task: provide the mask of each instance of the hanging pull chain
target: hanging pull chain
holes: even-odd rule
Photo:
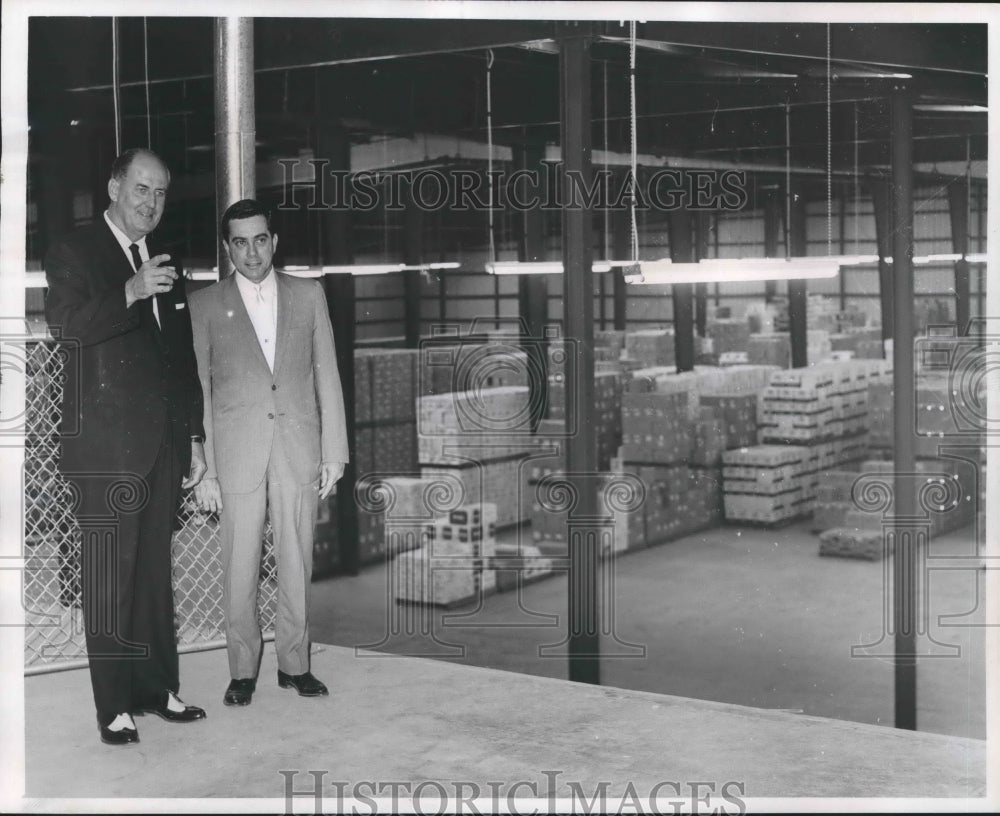
[[[489,193],[488,210],[488,229],[489,259],[491,263],[497,260],[494,235],[494,216],[493,212],[494,192],[493,159],[492,99],[491,89],[492,77],[492,69],[494,61],[494,53],[492,49],[488,49],[487,54],[486,89],[486,106],[488,153],[488,189]]]
[[[831,24],[826,23],[826,50],[827,96],[827,180],[827,256],[832,255],[832,88],[831,59]]]
[[[636,23],[633,19],[630,23],[630,119],[631,141],[631,185],[630,208],[630,221],[632,252],[632,262],[638,265],[639,245],[636,210],[637,168],[637,138],[636,83],[635,79],[636,65]]]
[[[144,77],[145,94],[146,116],[147,142],[147,147],[152,150],[151,129],[151,113],[150,94],[149,71],[148,48],[148,35],[147,18],[143,17],[143,37]]]

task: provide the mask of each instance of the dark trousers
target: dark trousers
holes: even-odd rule
[[[77,514],[82,533],[82,593],[89,665],[99,724],[108,725],[117,714],[164,701],[165,690],[178,691],[179,681],[172,585],[171,540],[183,476],[169,430],[165,432],[155,463],[148,474],[68,474],[80,496]]]

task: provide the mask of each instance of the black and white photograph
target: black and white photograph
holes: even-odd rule
[[[988,279],[1000,219],[989,207],[991,108],[988,75],[1000,52],[998,4],[470,2],[466,0],[237,2],[9,0],[2,5],[2,157],[0,161],[0,809],[5,812],[462,814],[515,813],[996,812],[1000,807],[1000,442],[1000,288]]]

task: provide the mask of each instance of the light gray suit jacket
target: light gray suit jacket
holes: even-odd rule
[[[273,446],[280,445],[292,463],[300,485],[317,480],[321,463],[347,462],[349,457],[344,405],[329,314],[322,287],[316,281],[289,276],[275,271],[278,295],[277,336],[273,375],[268,366],[238,289],[235,272],[226,278],[189,296],[194,342],[205,405],[206,478],[218,478],[223,493],[246,493],[255,490],[263,481]]]

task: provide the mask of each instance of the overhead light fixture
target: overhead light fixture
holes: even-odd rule
[[[357,276],[388,274],[395,272],[404,271],[405,264],[359,264],[357,265],[328,265],[321,267],[322,274],[349,274]]]
[[[436,262],[434,263],[408,265],[404,265],[402,269],[410,271],[422,271],[433,270],[452,269],[461,267],[459,262]]]
[[[690,263],[674,263],[667,259],[640,262],[626,272],[627,283],[651,285],[699,283],[718,283],[832,278],[837,275],[842,264],[837,256],[820,256],[795,258],[713,259]]]
[[[485,265],[486,270],[489,274],[504,275],[561,274],[565,270],[561,261],[546,261],[544,262],[492,262]],[[606,273],[617,267],[627,267],[632,265],[632,261],[598,260],[592,262],[592,273]]]
[[[950,262],[956,262],[961,260],[962,255],[955,253],[950,254],[934,254],[923,256],[916,256],[912,259],[914,264],[929,264],[941,262],[943,263]]]
[[[912,108],[916,111],[927,112],[950,113],[988,113],[988,107],[984,106],[971,104],[967,105],[947,104],[914,104]]]
[[[986,253],[970,253],[965,256],[965,258],[968,263],[983,264],[987,263],[987,257]]]

